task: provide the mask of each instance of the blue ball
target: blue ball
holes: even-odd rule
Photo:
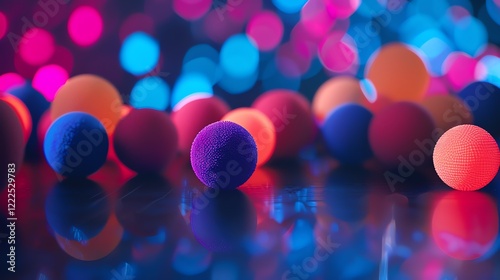
[[[500,136],[500,88],[488,82],[473,82],[460,91],[458,95],[470,109],[473,116],[474,124],[481,127],[489,132],[494,137]]]
[[[193,169],[196,175],[206,186],[217,189],[235,189],[247,181],[255,170],[257,161],[257,149],[255,141],[248,131],[241,126],[235,123],[227,121],[218,121],[207,126],[198,133],[192,144],[190,156]]]
[[[78,112],[72,112],[59,117],[49,128],[46,135],[44,143],[44,152],[47,160],[52,169],[62,176],[69,177],[85,177],[95,172],[102,167],[106,160],[108,151],[109,141],[106,131],[102,124],[94,117],[86,113]]]
[[[327,147],[331,154],[343,164],[352,165],[359,165],[373,156],[368,137],[369,126],[372,119],[373,115],[369,110],[360,105],[352,103],[348,103],[338,107],[328,115],[321,129]]]
[[[38,137],[36,131],[40,120],[43,115],[49,108],[50,104],[41,93],[34,89],[30,83],[25,83],[24,85],[15,87],[8,90],[8,92],[16,97],[22,101],[26,106],[31,116],[32,120],[32,126],[33,128],[27,143],[25,156],[29,159],[34,159],[40,156],[38,142],[39,144]]]

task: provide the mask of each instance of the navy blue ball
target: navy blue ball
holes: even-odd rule
[[[25,154],[27,159],[34,159],[38,158],[39,154],[38,137],[36,131],[40,120],[42,116],[49,108],[50,104],[40,92],[33,88],[30,83],[25,83],[24,85],[12,88],[7,91],[19,99],[25,104],[29,111],[32,119],[32,126],[33,128],[29,138],[26,146],[26,150]]]
[[[233,189],[237,188],[248,180],[255,170],[257,161],[257,149],[255,141],[249,132],[241,126],[235,123],[227,121],[218,121],[207,126],[198,133],[192,144],[190,156],[191,160],[191,164],[196,175],[205,185],[212,188]]]
[[[500,136],[500,88],[488,82],[473,82],[460,91],[458,95],[469,107],[472,113],[474,124],[483,128],[489,132],[492,136],[496,137]]]
[[[78,112],[72,112],[59,117],[49,128],[46,135],[44,143],[44,148],[45,156],[50,166],[59,174],[66,177],[85,177],[95,172],[102,167],[106,160],[108,151],[109,141],[106,131],[102,124],[94,117],[86,113]]]
[[[369,126],[372,119],[373,115],[369,110],[360,105],[352,103],[348,103],[338,107],[329,114],[322,126],[321,130],[328,149],[332,155],[342,163],[350,165],[359,165],[373,156],[368,137]]]

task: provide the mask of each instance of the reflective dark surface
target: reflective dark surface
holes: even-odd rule
[[[163,175],[137,175],[112,162],[87,180],[59,180],[46,164],[25,163],[17,174],[16,197],[16,273],[6,272],[7,228],[1,227],[1,279],[242,279],[500,279],[498,244],[498,179],[480,192],[456,192],[441,184],[431,170],[413,175],[391,191],[381,170],[357,170],[340,167],[327,159],[273,165],[257,170],[251,179],[236,191],[225,192],[206,189],[180,160]],[[1,219],[6,222],[7,194],[5,190],[1,196]]]

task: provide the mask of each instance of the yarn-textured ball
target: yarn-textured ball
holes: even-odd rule
[[[88,113],[93,116],[101,122],[109,135],[111,135],[121,117],[121,111],[123,103],[122,99],[117,89],[108,81],[98,76],[89,74],[82,74],[71,78],[58,90],[51,105],[51,116],[53,120],[67,113],[77,111]]]
[[[318,130],[313,115],[309,101],[302,95],[294,91],[280,89],[269,91],[259,96],[252,105],[252,107],[262,112],[273,122],[276,132],[276,147],[272,158],[291,158],[297,156],[300,151],[315,140]]]
[[[50,106],[50,104],[40,92],[33,88],[31,84],[27,83],[22,85],[8,90],[8,94],[9,93],[16,97],[24,103],[28,109],[31,117],[32,128],[36,128],[44,112],[48,110]],[[39,142],[37,137],[37,133],[32,132],[29,137],[26,147],[26,157],[30,159],[37,159],[41,154],[41,150],[38,144]]]
[[[369,142],[374,154],[379,161],[391,168],[402,164],[406,165],[410,165],[414,168],[423,166],[431,159],[434,146],[439,136],[434,135],[435,124],[429,113],[419,105],[409,102],[398,102],[392,104],[374,116],[370,125],[369,132]]]
[[[353,103],[347,103],[333,110],[327,117],[321,128],[322,133],[328,149],[332,155],[342,163],[350,165],[359,165],[374,155],[369,144],[368,135],[368,131],[373,115],[369,110],[360,105]]]
[[[488,82],[480,81],[471,83],[458,93],[458,95],[470,109],[473,115],[473,124],[481,127],[488,131],[493,137],[500,137],[500,88]]]
[[[205,127],[210,124],[220,120],[230,109],[228,105],[221,99],[215,96],[207,98],[202,98],[191,101],[178,108],[174,108],[174,112],[172,112],[172,120],[177,128],[179,139],[179,150],[185,154],[189,154],[192,143],[198,133]]]
[[[465,191],[474,191],[482,188],[492,181],[498,171],[500,164],[500,152],[497,144],[494,138],[485,130],[480,127],[473,125],[461,125],[453,128],[444,133],[437,143],[434,150],[433,159],[435,168],[438,175],[447,185],[455,189]]]
[[[445,94],[447,95],[435,95],[424,98],[420,103],[430,114],[435,122],[437,128],[444,132],[455,126],[465,124],[473,124],[473,116],[469,107],[459,98],[453,95]]]
[[[4,101],[13,108],[17,115],[21,123],[23,128],[24,138],[25,144],[28,141],[33,129],[32,124],[32,119],[29,110],[23,102],[18,98],[13,95],[7,93],[1,96],[0,95],[0,100]]]
[[[200,131],[193,142],[190,155],[191,160],[191,164],[196,175],[206,186],[218,189],[234,189],[240,186],[248,180],[255,170],[257,161],[257,148],[254,140],[250,133],[241,126],[235,123],[227,121],[220,121],[209,125]]]
[[[113,141],[115,151],[118,158],[124,165],[133,170],[140,173],[153,173],[163,171],[172,160],[177,152],[178,144],[178,136],[176,128],[168,114],[164,112],[152,109],[134,109],[118,123],[114,134]]]
[[[106,160],[109,144],[108,136],[104,127],[96,118],[86,113],[78,112],[73,112],[64,115],[57,119],[49,128],[46,134],[44,144],[44,151],[47,161],[53,170],[59,174],[66,177],[85,177],[92,174],[102,167]]]
[[[0,175],[0,191],[7,186],[8,180],[8,169],[12,169],[9,171],[18,171],[22,162],[24,154],[23,128],[14,110],[5,102],[0,100],[0,135],[2,135],[0,138],[0,165],[5,169]],[[16,167],[9,166],[9,164],[14,164]]]

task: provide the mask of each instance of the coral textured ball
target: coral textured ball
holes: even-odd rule
[[[231,121],[240,125],[250,133],[256,142],[258,153],[257,166],[260,166],[266,163],[271,157],[274,151],[276,142],[276,132],[273,124],[269,118],[261,112],[252,108],[240,108],[232,111],[225,115],[221,120]]]
[[[160,172],[169,164],[176,154],[178,147],[178,137],[176,128],[168,114],[164,112],[151,109],[134,109],[120,121],[116,128],[113,139],[115,152],[121,162],[131,169],[139,173]]]
[[[438,141],[435,147],[433,158],[435,169],[440,178],[449,186],[455,189],[465,191],[474,191],[482,188],[492,181],[498,171],[500,163],[500,152],[497,144],[493,137],[485,130],[475,125],[461,125],[448,130]]]
[[[480,81],[482,82],[474,82],[465,87],[458,95],[470,109],[473,115],[474,124],[483,128],[489,132],[494,137],[500,137],[500,88],[490,83]]]
[[[257,146],[251,134],[241,126],[235,123],[227,121],[220,121],[209,125],[200,131],[193,142],[190,155],[191,160],[191,164],[196,175],[206,186],[218,189],[234,189],[240,186],[248,180],[255,170],[257,161]]]
[[[321,123],[333,109],[337,108],[337,107],[346,103],[363,103],[366,99],[359,82],[356,78],[348,76],[339,76],[330,79],[321,85],[315,94],[312,103],[312,110],[317,121]]]
[[[368,137],[368,131],[373,115],[369,110],[360,105],[352,103],[342,105],[331,112],[327,117],[321,128],[326,144],[331,154],[342,163],[353,165],[357,165],[361,164],[366,160],[372,157],[373,153],[370,147]]]
[[[430,83],[430,76],[422,59],[406,45],[399,43],[392,43],[384,46],[370,58],[371,64],[367,65],[366,78],[372,82],[376,89],[378,94],[385,96],[394,101],[417,101],[422,99],[426,92]]]
[[[8,169],[12,169],[9,171],[18,171],[23,160],[24,152],[23,129],[21,123],[18,118],[15,111],[4,101],[0,100],[0,135],[3,135],[0,138],[0,163],[4,171],[0,176],[0,191],[7,186],[8,180]],[[13,163],[15,167],[8,166]]]
[[[120,119],[123,102],[118,90],[108,81],[98,76],[87,74],[71,77],[57,92],[51,106],[51,117],[54,120],[66,113],[77,111],[88,113],[98,119],[103,125],[110,136],[114,130],[116,125]]]
[[[172,112],[172,120],[177,128],[179,139],[179,150],[185,154],[189,154],[192,143],[198,133],[205,127],[210,124],[221,120],[224,115],[229,112],[230,108],[222,99],[213,96],[208,98],[201,98],[189,102]]]
[[[27,143],[32,131],[32,121],[31,116],[29,110],[23,102],[18,98],[13,95],[9,94],[4,94],[4,95],[0,97],[0,100],[4,101],[12,107],[16,113],[18,117],[21,122],[23,128],[24,138],[25,143]]]
[[[287,158],[296,156],[302,149],[313,142],[317,134],[317,129],[313,115],[308,100],[298,93],[290,90],[279,89],[269,91],[259,96],[252,105],[252,107],[262,112],[272,121],[276,131],[276,147],[272,158]]]
[[[369,129],[369,139],[370,145],[377,159],[389,167],[396,167],[402,163],[406,165],[410,164],[414,167],[418,167],[424,165],[431,158],[433,149],[436,141],[439,136],[434,135],[435,129],[435,124],[428,112],[419,105],[409,102],[398,102],[389,106],[374,116]]]
[[[59,117],[49,128],[46,134],[44,144],[44,151],[47,161],[53,170],[59,174],[66,177],[85,177],[94,173],[104,165],[107,156],[109,145],[108,136],[104,127],[96,118],[86,113],[78,112],[72,112]]]

